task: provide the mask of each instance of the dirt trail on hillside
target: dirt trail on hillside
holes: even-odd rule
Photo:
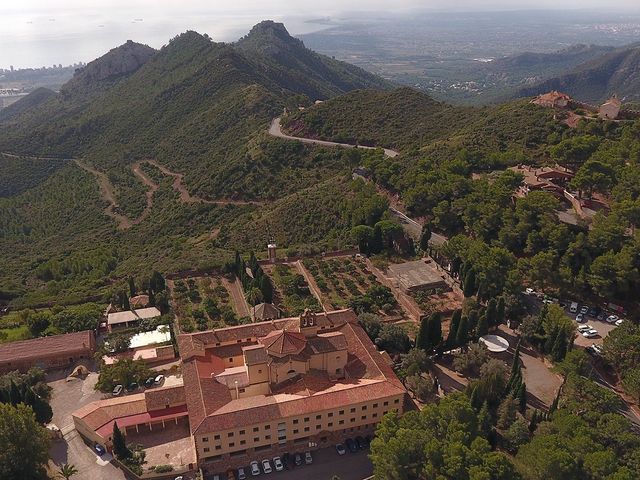
[[[171,171],[154,160],[147,159],[133,164],[134,173],[139,176],[144,183],[151,186],[159,187],[155,183],[140,170],[141,164],[146,163],[154,166],[160,170],[163,174],[174,178],[172,188],[180,194],[180,201],[183,203],[192,203],[222,205],[260,205],[264,202],[224,199],[210,200],[195,196],[190,194],[183,182],[184,178],[184,174]]]

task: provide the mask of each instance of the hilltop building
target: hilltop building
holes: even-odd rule
[[[402,413],[409,404],[404,386],[396,376],[384,355],[377,350],[358,322],[352,309],[313,314],[307,310],[301,316],[181,335],[178,339],[184,385],[148,390],[144,393],[94,402],[75,412],[73,416],[75,427],[86,439],[109,446],[114,422],[132,438],[141,433],[162,430],[170,425],[188,421],[199,467],[208,472],[217,472],[243,465],[256,458],[267,458],[287,452],[301,452],[341,442],[348,436],[371,434],[385,413],[396,410]]]
[[[621,108],[622,104],[615,94],[606,102],[600,106],[598,113],[598,117],[602,119],[610,120],[614,120],[618,118]]]
[[[556,91],[553,91],[540,95],[533,100],[532,103],[545,107],[550,108],[567,108],[571,99],[570,95]]]

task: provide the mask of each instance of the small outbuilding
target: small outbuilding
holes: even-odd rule
[[[432,291],[438,289],[449,290],[450,288],[446,281],[444,272],[438,270],[432,259],[422,259],[421,260],[391,265],[388,270],[397,281],[400,287],[407,293],[421,291]]]
[[[252,317],[254,321],[259,321],[272,320],[279,319],[281,314],[280,310],[271,303],[260,303],[253,308],[251,312]]]

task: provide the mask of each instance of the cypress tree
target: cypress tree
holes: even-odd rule
[[[559,405],[559,402],[561,393],[561,389],[559,389],[549,409],[548,414],[549,416],[554,413],[557,409]]]
[[[130,457],[131,453],[126,444],[125,439],[116,422],[114,422],[112,439],[113,449],[114,454],[119,458],[126,458]]]
[[[479,387],[475,386],[471,388],[470,398],[470,402],[472,406],[476,409],[477,409],[480,403],[478,388]]]
[[[135,296],[137,291],[136,290],[135,280],[131,275],[128,279],[129,289],[130,297],[134,297]]]
[[[491,416],[489,410],[487,401],[484,401],[480,410],[478,414],[478,424],[479,428],[483,435],[483,436],[488,437],[491,431],[492,427],[492,421]]]
[[[461,347],[467,344],[468,336],[468,332],[469,326],[468,319],[466,316],[462,316],[460,322],[458,329],[456,333],[455,344],[456,347]]]
[[[462,311],[458,308],[453,314],[451,320],[449,330],[447,337],[446,344],[449,349],[454,347],[457,333],[460,323],[461,315]]]
[[[13,380],[11,380],[10,385],[9,395],[10,403],[14,406],[22,402],[22,396],[20,392],[18,387]]]
[[[154,306],[156,305],[156,302],[154,290],[151,287],[149,290],[149,305]]]
[[[427,222],[423,225],[419,242],[420,249],[425,252],[428,250],[429,246],[429,241],[431,237],[432,232],[430,226],[428,222]]]
[[[527,406],[527,395],[526,386],[525,382],[521,381],[517,394],[517,398],[520,412],[523,414],[525,413]]]
[[[37,421],[42,424],[45,424],[51,421],[53,414],[52,410],[50,406],[45,400],[40,397],[29,387],[28,387],[25,393],[24,402],[31,407],[34,412]]]
[[[125,294],[127,293],[123,292],[123,309],[126,311],[131,310],[130,302],[129,301],[129,297]]]
[[[421,349],[427,351],[431,350],[430,335],[430,328],[431,316],[423,316],[418,334],[416,338],[416,346]]]
[[[567,351],[568,346],[566,336],[561,330],[557,335],[551,353],[552,359],[556,362],[560,362],[565,358]]]
[[[463,294],[465,298],[473,296],[476,292],[476,275],[474,270],[470,269],[468,273],[466,273],[464,283],[463,290]]]
[[[486,312],[486,317],[488,326],[494,327],[498,324],[497,317],[497,305],[496,300],[493,298],[488,301]]]
[[[553,348],[556,343],[558,335],[558,328],[554,327],[549,333],[545,342],[544,347],[544,353],[548,354],[552,352]]]
[[[235,268],[235,273],[237,277],[240,277],[243,267],[241,258],[239,253],[236,249],[235,254],[234,264]]]
[[[477,310],[473,310],[469,312],[468,321],[468,333],[475,335],[477,334],[477,330],[479,321],[479,313]]]
[[[497,325],[504,323],[506,319],[505,314],[506,310],[504,297],[502,295],[498,300],[496,308],[496,319]]]
[[[264,303],[273,303],[273,287],[269,278],[267,275],[263,275],[260,280],[260,289],[262,293]]]
[[[534,433],[537,427],[539,420],[538,411],[537,409],[533,411],[529,424],[529,431],[530,433]]]
[[[428,326],[429,332],[429,341],[432,348],[436,348],[442,341],[442,333],[441,318],[439,313],[433,312],[430,317]]]
[[[481,315],[478,322],[477,330],[477,334],[480,338],[481,337],[488,334],[488,321],[487,317],[484,313],[483,315]]]

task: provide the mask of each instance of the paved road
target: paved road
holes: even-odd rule
[[[272,136],[284,139],[299,141],[299,142],[331,147],[335,146],[345,148],[360,148],[372,150],[375,150],[379,147],[373,147],[334,142],[308,138],[289,136],[281,131],[280,117],[273,120],[268,132]],[[383,148],[384,152],[387,157],[394,158],[400,154],[396,151],[391,149]]]

